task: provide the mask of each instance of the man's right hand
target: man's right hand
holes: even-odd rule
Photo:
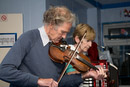
[[[46,79],[40,78],[39,77],[38,82],[39,87],[58,87],[58,82],[57,82],[51,78],[50,79]]]

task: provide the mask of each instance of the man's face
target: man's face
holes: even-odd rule
[[[63,23],[62,25],[58,26],[53,26],[51,31],[50,32],[49,36],[52,42],[53,41],[54,43],[58,43],[63,37],[65,39],[67,35],[67,34],[70,30],[72,25],[71,23]]]

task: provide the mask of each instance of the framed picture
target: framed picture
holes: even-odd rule
[[[17,39],[17,33],[0,33],[0,48],[11,47],[12,47]]]

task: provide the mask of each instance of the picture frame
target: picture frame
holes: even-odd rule
[[[12,47],[16,41],[17,39],[17,33],[0,33],[0,48]]]

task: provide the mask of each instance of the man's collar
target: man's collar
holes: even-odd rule
[[[40,33],[40,36],[42,40],[43,46],[44,46],[49,43],[49,40],[48,36],[45,31],[44,26],[43,26],[39,28],[38,29]]]

